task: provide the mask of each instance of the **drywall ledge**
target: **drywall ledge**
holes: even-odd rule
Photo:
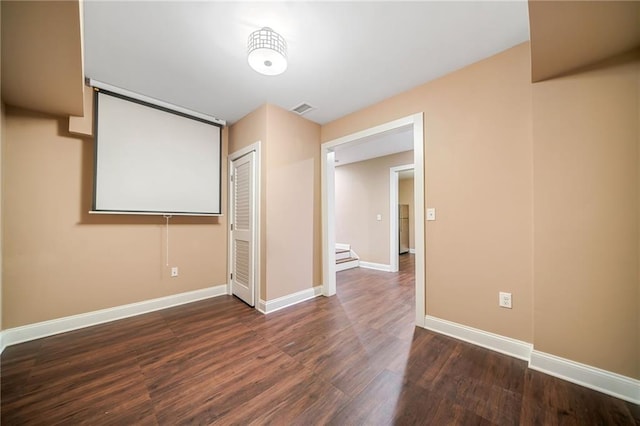
[[[78,0],[60,2],[38,1],[2,1],[2,99],[6,104],[59,116],[78,115],[83,114],[83,91],[84,81],[82,35],[82,3]]]
[[[93,114],[94,92],[93,88],[86,86],[83,89],[84,94],[83,107],[83,116],[69,116],[69,132],[84,137],[84,136],[93,137]]]
[[[120,306],[57,319],[4,330],[0,333],[0,353],[8,346],[87,327],[130,317],[201,300],[228,294],[229,285],[223,284],[198,290]]]

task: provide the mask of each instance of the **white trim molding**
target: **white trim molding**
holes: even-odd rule
[[[635,404],[640,404],[640,380],[638,380],[594,367],[535,350],[533,350],[529,362],[529,368],[533,369],[570,382],[598,391]]]
[[[336,295],[335,235],[335,147],[346,147],[357,143],[361,139],[395,129],[412,126],[413,131],[414,169],[414,210],[415,232],[415,293],[416,313],[415,320],[417,325],[422,327],[426,313],[425,306],[426,281],[424,260],[425,246],[425,235],[424,212],[425,201],[424,180],[424,124],[423,113],[420,112],[331,140],[321,144],[321,187],[322,235],[323,295],[328,296]]]
[[[410,254],[415,254],[416,252],[417,251],[413,248],[410,248],[409,251]]]
[[[316,286],[301,291],[280,297],[269,301],[259,300],[258,307],[257,309],[264,314],[268,314],[314,298],[323,294],[322,290],[322,286]]]
[[[362,268],[370,269],[375,270],[387,272],[391,272],[392,270],[391,266],[387,264],[382,264],[378,263],[368,262],[360,260],[359,265]]]
[[[0,354],[8,346],[83,328],[147,313],[210,298],[228,294],[228,284],[223,284],[202,289],[144,301],[100,310],[61,318],[51,320],[3,330],[0,336]]]
[[[529,368],[612,396],[636,404],[640,404],[640,380],[635,379],[563,358],[535,350],[532,344],[463,325],[427,315],[425,319],[425,328],[438,333],[442,334],[498,352],[527,361]]]
[[[322,245],[323,295],[328,297],[336,294],[336,268],[335,249],[336,245],[335,226],[335,152],[331,151],[323,144],[321,150],[321,175],[322,219]]]
[[[427,315],[425,318],[425,328],[452,337],[501,353],[523,360],[528,361],[534,346],[529,343],[485,331]]]

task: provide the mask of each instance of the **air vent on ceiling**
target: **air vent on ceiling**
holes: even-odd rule
[[[291,109],[291,111],[300,115],[302,115],[316,108],[306,103],[301,103],[301,104]]]

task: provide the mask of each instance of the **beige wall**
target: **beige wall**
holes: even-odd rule
[[[639,262],[639,169],[638,164],[640,51],[635,57],[625,56],[571,75],[533,85],[534,183],[534,257],[535,277],[534,324],[536,349],[636,378],[640,377]]]
[[[625,56],[563,78],[532,84],[527,43],[326,125],[322,129],[323,142],[417,112],[425,112],[425,135],[426,205],[437,208],[437,222],[426,222],[426,314],[533,343],[535,349],[640,379],[640,326],[639,179],[640,93],[638,63]],[[497,308],[497,291],[513,292],[513,310]]]
[[[7,59],[4,64],[1,77],[3,86],[2,99],[7,105],[12,105],[57,115],[81,115],[83,111],[83,94],[84,78],[82,36],[82,3],[78,0],[69,0],[61,2],[37,1],[2,1],[2,56]]]
[[[266,166],[267,120],[267,105],[265,104],[247,115],[240,120],[229,127],[229,153],[231,154],[236,152],[243,148],[260,141],[261,145],[261,174],[260,225],[260,288],[258,297],[265,301],[266,289],[266,240],[267,220],[265,215],[267,198],[266,193],[267,189]]]
[[[267,104],[262,106],[248,114],[240,120],[232,125],[228,128],[229,134],[229,153],[234,153],[256,142],[266,140],[267,117],[266,119]]]
[[[267,285],[266,300],[270,300],[323,284],[321,276],[320,155],[320,126],[295,114],[272,105],[267,105],[267,194],[267,206],[266,210],[267,224],[266,234],[267,254]]]
[[[615,55],[627,52],[640,45],[640,1],[549,1],[531,0],[528,1],[532,63],[532,80],[535,82],[558,76]]]
[[[414,203],[414,178],[407,178],[403,179],[400,179],[398,183],[399,190],[398,195],[399,204],[405,204],[409,205],[409,245],[410,249],[415,249],[415,226]]]
[[[319,144],[320,126],[299,116],[272,105],[265,105],[231,125],[229,133],[230,153],[259,140],[262,142],[261,197],[261,281],[260,298],[266,301],[314,287],[322,283],[321,272],[320,165],[320,151]]]
[[[427,206],[438,208],[437,222],[426,222],[426,302],[427,314],[532,343],[536,349],[640,379],[640,230],[640,151],[640,91],[638,62],[623,58],[562,78],[532,85],[529,43],[524,44],[320,127],[276,107],[263,106],[230,129],[230,152],[261,139],[267,146],[263,151],[263,234],[261,251],[266,255],[261,270],[263,299],[270,300],[320,283],[319,154],[317,135],[323,142],[418,112],[425,113],[425,194]],[[90,216],[93,143],[68,134],[66,120],[9,107],[1,130],[0,169],[2,176],[2,328],[7,328],[226,283],[226,219],[175,218],[171,230],[171,263],[180,267],[180,277],[171,279],[164,264],[164,230],[162,218]],[[513,292],[513,310],[497,308],[497,291]],[[287,259],[292,253],[303,257],[289,274],[281,268],[297,261]],[[226,206],[226,163],[223,172],[223,202]],[[291,225],[292,206],[299,214]],[[227,131],[222,133],[225,158]],[[584,29],[599,35],[588,25]]]
[[[9,328],[189,291],[227,283],[226,256],[227,243],[226,218],[172,218],[170,232],[170,263],[180,268],[180,276],[172,279],[165,264],[165,230],[163,217],[88,215],[91,208],[94,146],[91,139],[82,139],[68,134],[68,120],[8,107],[2,160],[4,244],[3,255],[3,326]],[[223,209],[226,208],[226,178],[223,178]],[[226,130],[223,134],[223,158],[226,158]]]
[[[485,60],[323,126],[321,140],[326,141],[418,112],[424,112],[426,205],[437,208],[437,221],[426,223],[426,300],[427,314],[521,340],[532,342],[532,157],[530,69],[528,44],[522,44]],[[498,291],[513,292],[513,310],[498,308]]]
[[[336,242],[349,244],[362,261],[389,265],[390,256],[389,251],[390,242],[389,238],[390,222],[389,214],[390,210],[389,201],[389,171],[390,167],[413,163],[413,150],[400,153],[344,165],[335,168],[335,208]],[[376,217],[379,214],[383,217],[379,222]]]

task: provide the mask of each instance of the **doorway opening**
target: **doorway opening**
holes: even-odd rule
[[[324,143],[321,147],[322,226],[323,240],[323,295],[328,296],[336,295],[336,244],[335,231],[336,227],[335,218],[335,168],[336,148],[356,145],[366,138],[403,128],[411,127],[413,135],[414,167],[415,187],[414,191],[415,227],[415,283],[416,325],[424,327],[425,317],[424,232],[424,162],[423,113],[418,113]]]
[[[392,272],[397,272],[400,267],[399,255],[404,254],[415,254],[415,207],[415,168],[414,164],[408,164],[390,168],[389,176],[390,186],[390,192],[389,196],[390,204],[390,228],[389,232],[390,236],[390,264]],[[413,200],[409,200],[407,194],[402,190],[406,188],[406,192],[409,192]],[[406,184],[410,182],[411,178],[411,184],[409,189]]]

